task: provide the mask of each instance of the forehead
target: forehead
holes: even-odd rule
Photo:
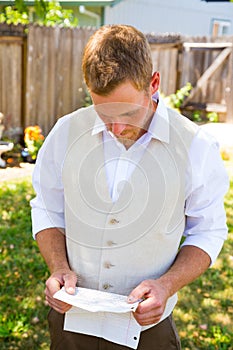
[[[118,117],[122,117],[129,116],[127,117],[133,116],[138,113],[141,112],[146,109],[144,106],[136,104],[128,103],[120,103],[115,102],[111,103],[108,103],[95,105],[95,109],[97,113],[103,117],[113,117],[113,116]]]
[[[146,95],[145,91],[140,91],[135,88],[132,84],[132,83],[128,81],[119,85],[112,91],[106,95],[99,95],[93,92],[90,92],[93,102],[96,106],[98,104],[111,103],[122,103],[137,104],[141,104],[141,103]]]
[[[115,88],[111,93],[106,96],[98,95],[94,93],[90,92],[97,113],[108,116],[121,116],[135,113],[144,108],[148,106],[148,95],[143,91],[139,91],[129,82],[124,82]]]

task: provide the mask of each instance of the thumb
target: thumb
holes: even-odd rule
[[[134,303],[138,301],[143,301],[146,297],[146,296],[149,292],[150,291],[149,287],[142,284],[141,284],[135,288],[129,295],[127,299],[128,303]]]
[[[56,292],[60,290],[61,286],[61,282],[59,278],[54,277],[50,276],[50,277],[46,282],[46,288],[51,296],[53,296]]]
[[[64,285],[65,291],[69,294],[73,294],[75,293],[75,289],[77,281],[77,277],[75,273],[68,273],[70,274],[65,274],[63,277],[64,281]]]

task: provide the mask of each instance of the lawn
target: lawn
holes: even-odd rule
[[[46,316],[48,309],[44,300],[44,283],[48,275],[47,269],[38,251],[36,244],[31,237],[31,229],[29,201],[34,196],[29,178],[12,182],[5,182],[0,184],[0,210],[2,219],[0,223],[1,252],[0,259],[0,308],[0,350],[15,350],[19,349],[30,350],[49,350],[49,342]],[[233,251],[233,177],[232,175],[231,187],[225,199],[225,205],[227,213],[229,229],[229,237],[215,265],[200,278],[179,293],[179,302],[175,310],[174,315],[178,328],[184,350],[194,350],[198,349],[209,350],[233,350]]]

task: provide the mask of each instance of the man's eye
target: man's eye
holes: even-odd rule
[[[139,115],[140,111],[138,110],[133,110],[135,111],[130,111],[125,114],[125,117],[132,117],[130,118],[134,117],[137,117]]]

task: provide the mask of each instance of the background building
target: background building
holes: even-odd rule
[[[135,26],[144,32],[152,32],[161,33],[168,32],[179,33],[183,35],[229,35],[233,34],[233,2],[222,1],[218,1],[186,0],[124,0],[113,7],[106,7],[105,12],[105,23],[119,23],[130,24]]]

